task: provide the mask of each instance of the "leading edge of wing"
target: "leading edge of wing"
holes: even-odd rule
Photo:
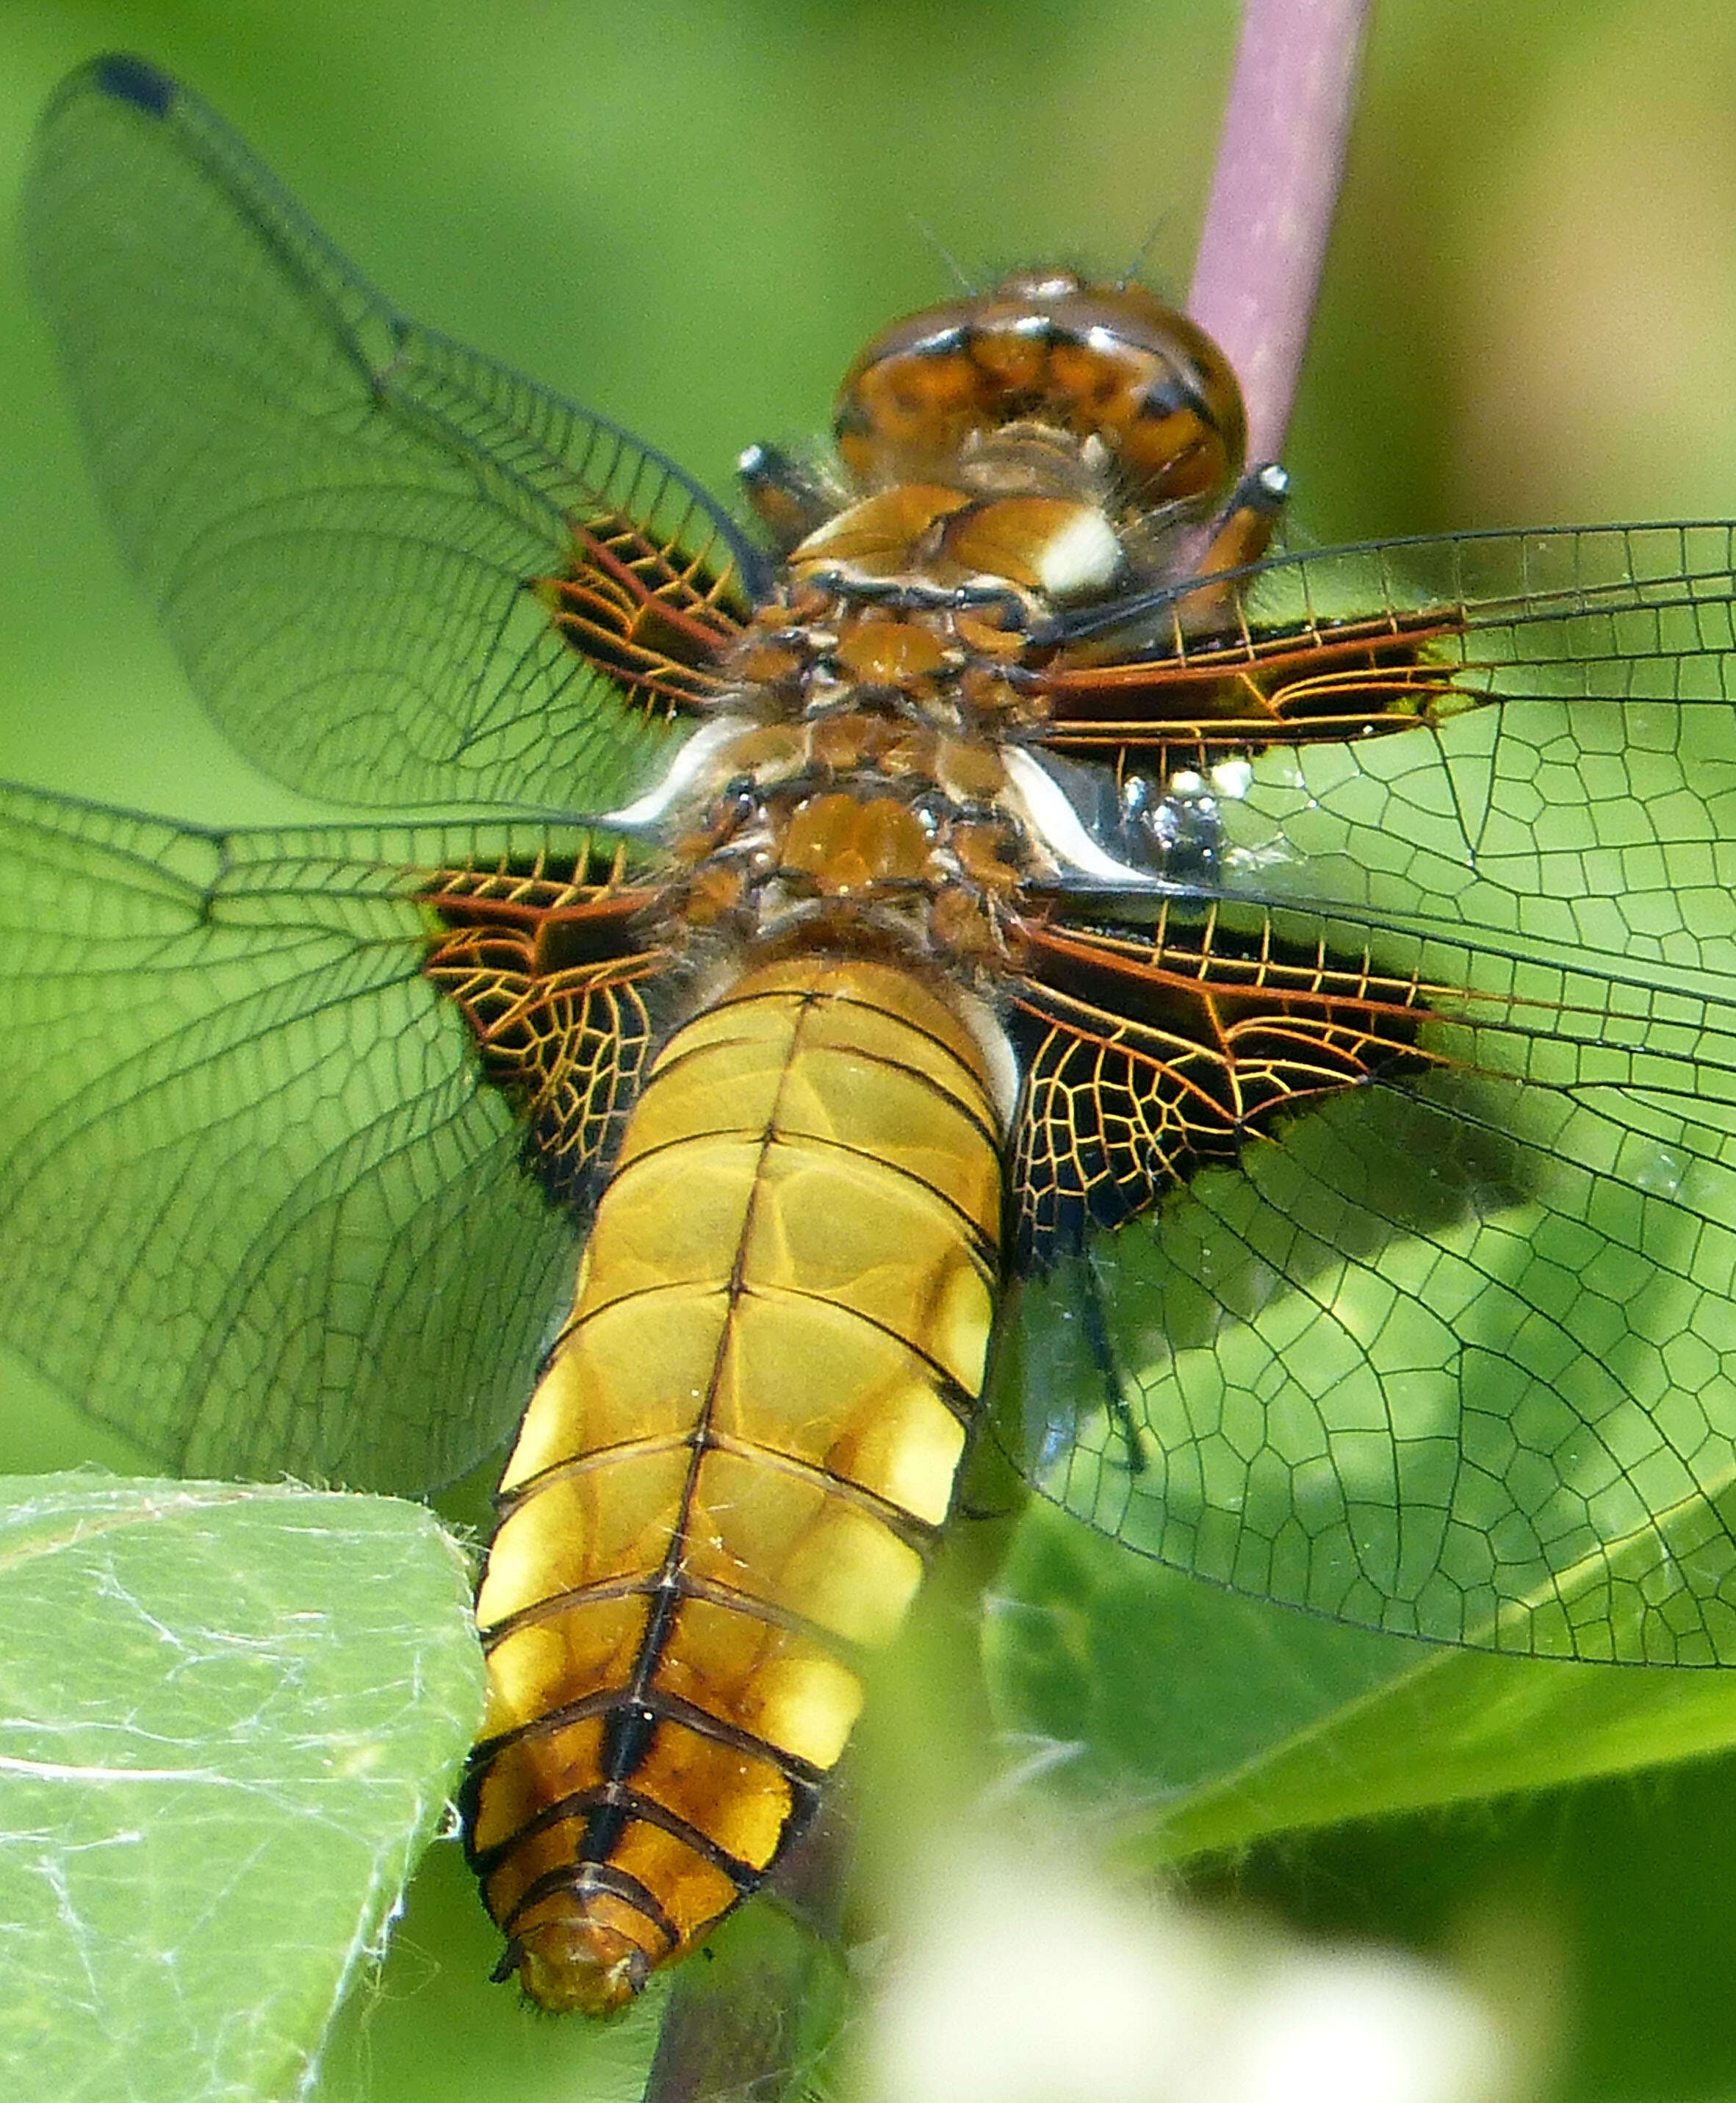
[[[1285,552],[1210,580],[1235,611],[1234,618],[1202,625],[1185,621],[1187,604],[1201,589],[1198,576],[1059,616],[1041,638],[1062,646],[1143,629],[1162,647],[1170,647],[1166,626],[1174,621],[1185,631],[1177,647],[1218,651],[1241,640],[1252,646],[1267,629],[1370,620],[1384,613],[1415,617],[1438,607],[1445,626],[1467,631],[1525,627],[1580,616],[1689,608],[1720,610],[1724,632],[1701,640],[1698,655],[1725,656],[1736,650],[1730,609],[1736,598],[1736,521],[1686,519],[1398,536]],[[1660,654],[1638,630],[1605,654],[1627,659]]]
[[[396,344],[411,332],[433,347],[451,350],[631,448],[664,474],[704,514],[730,553],[747,593],[757,597],[770,586],[771,560],[742,530],[721,504],[666,453],[612,419],[403,313],[309,216],[291,190],[274,175],[238,131],[202,96],[147,59],[129,52],[102,54],[69,74],[55,90],[40,120],[45,129],[60,112],[89,92],[127,104],[175,132],[287,265],[296,260],[285,254],[274,228],[288,226],[305,256],[301,273],[313,283],[322,274],[345,291]],[[367,355],[358,330],[353,336],[360,364],[379,382],[389,377],[389,364]]]

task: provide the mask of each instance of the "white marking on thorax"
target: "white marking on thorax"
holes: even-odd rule
[[[1153,874],[1117,860],[1095,843],[1062,789],[1028,749],[1010,745],[1001,754],[1015,811],[1029,832],[1047,849],[1059,867],[1120,888],[1171,891],[1174,885]]]
[[[1042,590],[1059,601],[1101,591],[1113,581],[1122,565],[1123,551],[1118,537],[1100,511],[1083,508],[1050,537],[1036,557],[1035,566]]]
[[[622,830],[638,830],[657,826],[702,779],[721,749],[745,727],[741,718],[726,715],[702,725],[677,749],[660,780],[635,802],[600,816],[597,824]]]

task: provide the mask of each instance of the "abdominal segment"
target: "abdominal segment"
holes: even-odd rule
[[[943,1519],[981,1385],[993,1310],[1002,1197],[999,1139],[983,1050],[949,1002],[909,971],[875,961],[798,957],[752,968],[667,1043],[631,1118],[579,1269],[574,1309],[539,1381],[502,1487],[503,1514],[477,1604],[489,1661],[490,1707],[464,1791],[468,1847],[524,1987],[544,2007],[603,2012],[626,2002],[655,1966],[685,1952],[766,1875],[843,1748],[862,1699],[856,1653],[886,1644],[899,1626]]]

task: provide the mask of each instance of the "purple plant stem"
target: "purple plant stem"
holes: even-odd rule
[[[1188,311],[1219,343],[1239,374],[1249,411],[1249,460],[1256,464],[1281,456],[1342,176],[1370,0],[1245,0],[1240,39]]]

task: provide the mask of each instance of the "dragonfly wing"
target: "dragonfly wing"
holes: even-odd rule
[[[1736,1662],[1736,1408],[1729,1375],[1734,1186],[1724,1156],[1736,1134],[1726,1109],[1715,1122],[1667,1083],[1631,1093],[1615,1069],[1643,1069],[1646,1054],[1583,1045],[1556,1055],[1610,1078],[1555,1090],[1443,1069],[1354,1088],[1245,1147],[1237,1163],[1204,1166],[1153,1217],[1101,1238],[1028,1289],[1019,1312],[1028,1444],[1041,1487],[1068,1509],[1137,1549],[1228,1585],[1385,1629],[1520,1652],[1677,1663]]]
[[[166,1467],[184,1474],[335,1479],[357,1487],[418,1492],[460,1473],[501,1439],[518,1416],[548,1326],[569,1299],[579,1216],[526,1174],[526,1123],[477,1054],[477,1016],[501,1014],[500,975],[471,976],[470,1010],[435,981],[433,955],[452,980],[463,948],[420,898],[432,870],[472,859],[479,842],[460,831],[214,833],[9,789],[0,793],[0,978],[17,1055],[0,1106],[0,1336],[85,1408],[130,1434]],[[608,1096],[631,1089],[591,1046],[591,1084]]]
[[[1139,1549],[1228,1585],[1383,1629],[1518,1652],[1690,1664],[1736,1661],[1736,868],[1730,843],[1736,733],[1728,702],[1658,692],[1683,672],[1636,656],[1631,700],[1561,690],[1553,664],[1528,667],[1533,692],[1388,737],[1255,753],[1241,791],[1195,813],[1188,881],[1157,909],[1060,901],[1036,940],[1015,1018],[1037,1030],[1019,1180],[1028,1232],[1075,1218],[1014,1314],[1006,1376],[1037,1481],[1068,1508]]]
[[[1592,705],[1653,700],[1729,719],[1736,645],[1736,528],[1725,521],[1448,535],[1312,550],[1271,558],[1210,590],[1208,627],[1189,625],[1198,589],[1147,596],[1059,625],[1072,634],[1044,682],[1051,720],[1042,740],[1054,749],[1139,772],[1199,765],[1270,745],[1365,739],[1445,722],[1493,700],[1544,696]],[[1128,649],[1105,658],[1112,635]]]
[[[238,137],[198,98],[138,60],[102,60],[72,77],[45,117],[27,189],[24,232],[35,281],[59,340],[94,465],[125,548],[203,700],[253,761],[301,791],[363,804],[609,808],[646,781],[666,744],[671,707],[704,698],[757,556],[717,504],[669,462],[621,429],[398,315],[327,242]],[[551,605],[575,571],[603,594],[602,629],[583,589],[591,625],[555,620]],[[649,594],[666,612],[644,647],[631,633]]]

